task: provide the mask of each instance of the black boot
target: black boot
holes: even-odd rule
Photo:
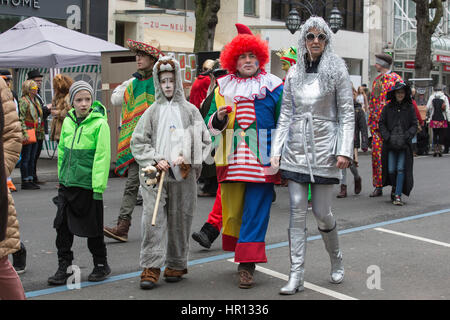
[[[51,285],[62,285],[66,284],[67,279],[74,273],[67,273],[67,269],[72,263],[73,262],[67,260],[61,259],[59,259],[58,262],[59,266],[57,272],[52,276],[48,278],[48,284]]]
[[[17,273],[20,274],[24,273],[26,269],[26,258],[27,252],[25,247],[23,243],[21,241],[20,246],[20,250],[12,254],[13,260],[13,266]]]
[[[92,272],[88,277],[88,281],[95,282],[104,281],[111,272],[111,270],[106,261],[105,263],[99,264],[101,263],[95,264],[94,268]]]
[[[218,230],[212,225],[208,223],[205,223],[199,232],[195,232],[192,234],[192,238],[196,241],[202,246],[209,249],[214,241],[219,235],[220,231]]]

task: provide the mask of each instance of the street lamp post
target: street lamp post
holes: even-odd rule
[[[299,1],[291,1],[289,2],[291,9],[286,20],[286,26],[289,31],[293,34],[300,28],[301,23],[301,19],[298,13],[297,9],[294,8],[293,5],[298,7],[308,12],[310,16],[318,14],[326,6],[327,0],[315,0],[313,4],[308,0]],[[328,18],[328,23],[330,27],[334,34],[342,27],[343,23],[343,18],[339,9],[338,8],[338,0],[333,0],[333,7]]]

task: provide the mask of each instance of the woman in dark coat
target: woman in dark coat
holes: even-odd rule
[[[387,95],[387,100],[390,101],[383,109],[379,123],[380,132],[383,140],[382,153],[382,176],[383,186],[392,185],[391,199],[394,205],[403,205],[401,198],[401,194],[409,195],[413,187],[413,156],[412,139],[415,135],[417,130],[417,120],[411,98],[411,91],[409,86],[402,82],[398,82]]]

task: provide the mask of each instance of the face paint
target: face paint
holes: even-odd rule
[[[164,71],[159,74],[161,88],[164,94],[169,100],[173,97],[175,86],[175,81],[174,72],[168,71]]]

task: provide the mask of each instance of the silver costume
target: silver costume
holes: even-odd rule
[[[331,203],[333,188],[332,184],[316,184],[313,176],[342,179],[341,170],[336,167],[337,156],[353,157],[354,115],[352,88],[345,62],[332,51],[332,31],[321,17],[310,17],[301,28],[297,64],[290,69],[285,81],[281,111],[276,130],[273,137],[271,156],[281,156],[279,169],[309,175],[311,181],[312,209],[331,261],[331,282],[340,283],[343,279],[342,254],[339,249],[336,222],[331,210]],[[301,184],[289,179],[290,207],[290,223],[288,231],[291,262],[291,270],[288,284],[279,290],[281,294],[292,294],[303,289],[304,262],[306,246],[306,223],[308,184]],[[311,28],[316,28],[327,35],[327,41],[318,66],[317,73],[306,73],[305,58],[307,51],[305,37]]]

